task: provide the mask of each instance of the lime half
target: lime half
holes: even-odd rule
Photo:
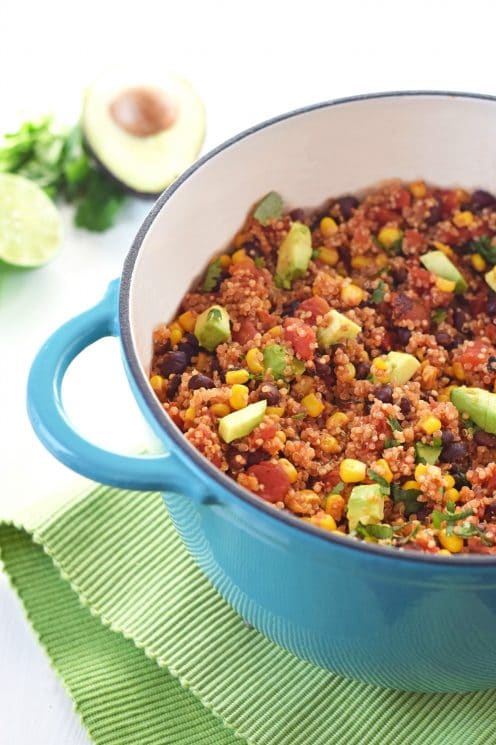
[[[51,199],[34,183],[20,176],[9,174],[0,174],[0,259],[10,264],[23,267],[37,267],[50,260],[59,248],[62,233],[59,213]]]

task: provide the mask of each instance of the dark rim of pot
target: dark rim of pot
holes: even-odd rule
[[[496,556],[480,555],[463,555],[441,556],[421,552],[405,551],[353,539],[335,532],[325,531],[308,523],[288,512],[277,510],[271,505],[237,484],[213,465],[191,445],[165,412],[152,390],[138,360],[132,339],[129,314],[129,298],[133,270],[143,241],[160,210],[189,177],[218,154],[253,134],[280,122],[318,110],[375,99],[420,97],[459,98],[496,102],[496,96],[466,92],[413,90],[372,93],[336,99],[306,106],[272,118],[246,129],[213,149],[199,159],[180,176],[160,195],[139,229],[124,263],[120,286],[119,309],[120,332],[125,358],[135,381],[147,405],[158,424],[163,428],[174,444],[207,475],[236,497],[276,520],[283,522],[312,536],[316,539],[339,545],[342,549],[395,559],[454,567],[495,564]]]

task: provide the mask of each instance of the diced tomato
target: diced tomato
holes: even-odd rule
[[[267,501],[274,503],[279,501],[283,501],[290,488],[290,480],[284,469],[278,464],[267,462],[261,462],[250,467],[247,471],[248,474],[255,476],[262,490],[256,493]]]
[[[393,195],[394,205],[396,209],[402,209],[410,205],[411,198],[411,194],[407,189],[400,187]]]
[[[260,274],[260,270],[256,266],[254,262],[249,256],[235,263],[231,263],[229,267],[229,273],[232,275],[242,272],[253,274],[255,276]]]
[[[342,480],[339,473],[339,469],[335,469],[324,475],[323,480],[326,488],[330,493],[336,485]]]
[[[261,310],[256,313],[262,325],[264,330],[267,330],[272,327],[276,325],[278,321],[278,318],[264,310]]]
[[[298,308],[298,313],[302,312],[305,313],[305,320],[312,324],[316,324],[317,317],[325,315],[330,310],[330,306],[325,299],[317,295],[316,295],[301,302]],[[310,316],[306,315],[310,313]]]
[[[379,207],[374,210],[373,216],[377,221],[380,226],[382,226],[390,222],[397,223],[398,219],[398,213],[394,212],[394,211],[384,207]]]
[[[477,316],[486,311],[488,296],[488,292],[486,287],[482,286],[480,290],[474,298],[469,301],[469,307],[471,315]]]
[[[274,437],[277,431],[277,427],[275,423],[271,422],[266,422],[264,421],[250,434],[248,442],[253,441],[254,443],[257,439],[268,440]]]
[[[412,285],[416,287],[428,289],[431,285],[433,281],[432,273],[427,270],[421,267],[412,267],[409,273],[409,277]]]
[[[459,202],[458,196],[455,190],[440,190],[437,193],[441,200],[443,207],[443,217],[449,217],[454,210],[458,208]]]
[[[246,344],[248,341],[252,340],[257,332],[257,330],[253,322],[248,319],[243,318],[240,322],[240,326],[239,330],[233,332],[232,337],[234,341],[242,345]]]
[[[485,485],[486,491],[487,489],[488,494],[493,495],[496,490],[496,473],[495,475],[491,476]]]
[[[488,323],[484,328],[484,335],[488,337],[490,341],[494,344],[496,341],[496,326],[492,323]]]
[[[402,293],[396,293],[392,299],[392,308],[393,320],[397,322],[408,320],[415,322],[419,322],[428,321],[430,317],[430,305],[428,302],[414,299]]]
[[[493,356],[495,351],[493,347],[481,339],[475,339],[464,346],[464,347],[460,354],[456,354],[456,361],[460,363],[464,368],[471,369],[478,367],[483,364],[485,359],[489,359],[490,356]]]
[[[313,357],[316,341],[316,335],[314,329],[298,318],[289,317],[285,319],[284,326],[284,337],[292,346],[297,356],[304,360],[309,360]]]

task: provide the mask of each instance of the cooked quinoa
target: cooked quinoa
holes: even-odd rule
[[[284,210],[280,196],[272,192],[256,206],[226,252],[213,259],[200,283],[184,297],[176,319],[155,329],[150,383],[167,413],[188,439],[208,460],[238,483],[278,509],[288,511],[318,527],[385,545],[435,554],[496,554],[496,311],[496,198],[486,192],[437,188],[418,181],[407,185],[393,181],[364,195],[333,198],[317,210]]]

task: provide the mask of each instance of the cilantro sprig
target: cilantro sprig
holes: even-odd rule
[[[404,489],[395,484],[392,484],[391,491],[391,497],[395,503],[402,502],[404,505],[404,513],[409,517],[412,513],[416,513],[419,507],[418,498],[422,491],[415,489]]]
[[[202,285],[202,292],[210,292],[214,291],[217,287],[218,281],[220,277],[222,272],[222,268],[220,258],[219,258],[210,263],[206,271]]]
[[[485,260],[491,264],[496,264],[496,245],[492,246],[492,238],[489,236],[481,236],[481,237],[468,243],[468,248],[471,252],[480,254]]]
[[[377,285],[374,289],[371,295],[371,302],[376,305],[381,303],[384,299],[385,294],[388,286],[383,280],[380,280]]]
[[[448,535],[453,533],[453,529],[458,522],[467,518],[475,514],[473,509],[469,508],[456,512],[456,507],[454,502],[450,501],[446,504],[446,509],[443,511],[437,510],[433,510],[432,515],[432,524],[435,529],[440,529],[444,521],[446,524],[446,532]]]

